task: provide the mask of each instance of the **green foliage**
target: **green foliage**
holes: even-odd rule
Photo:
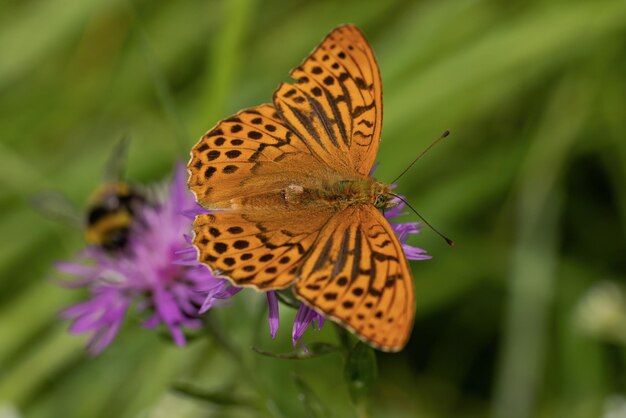
[[[358,342],[350,351],[347,356],[344,368],[344,373],[345,379],[351,398],[355,404],[359,404],[364,403],[374,388],[377,380],[377,371],[376,356],[373,349],[362,342]]]
[[[118,417],[155,416],[201,417],[316,416],[351,417],[581,417],[606,416],[624,402],[626,359],[623,335],[626,233],[626,4],[623,0],[525,1],[470,0],[310,1],[247,0],[117,1],[38,0],[0,3],[0,306],[0,411],[16,409],[25,417]],[[262,347],[266,353],[288,353],[291,347],[290,322],[295,312],[281,305],[281,326],[276,340],[270,339],[262,296],[246,290],[213,314],[209,336],[196,336],[184,350],[163,341],[158,332],[143,329],[131,317],[112,346],[96,359],[85,356],[82,337],[70,336],[56,312],[85,296],[54,285],[53,261],[70,258],[82,245],[82,232],[43,218],[29,207],[29,198],[47,189],[64,193],[72,205],[81,207],[100,180],[107,157],[121,136],[130,138],[127,178],[141,183],[166,177],[175,162],[188,159],[187,149],[216,122],[242,108],[270,101],[274,89],[331,28],[348,21],[359,25],[372,43],[382,71],[385,109],[378,179],[391,180],[426,146],[448,128],[452,133],[399,181],[398,189],[428,220],[458,243],[450,249],[427,229],[412,241],[435,256],[432,261],[412,263],[417,298],[415,329],[406,350],[397,354],[374,353],[360,343],[348,356],[331,326],[305,333],[305,342],[316,355],[301,361],[287,361],[257,354],[250,347]],[[354,409],[354,372],[360,380],[378,362],[378,377],[364,408]],[[607,283],[610,295],[594,292],[598,282]],[[352,370],[346,383],[343,366],[365,363]]]
[[[305,413],[307,418],[328,417],[329,413],[328,409],[324,406],[320,400],[310,387],[298,376],[294,376],[294,381],[300,392],[298,397],[302,403]]]

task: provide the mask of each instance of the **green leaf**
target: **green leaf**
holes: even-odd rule
[[[188,383],[179,383],[172,386],[170,390],[196,400],[207,402],[215,405],[226,406],[245,406],[255,408],[257,407],[253,399],[234,394],[233,388],[228,388],[218,391],[209,391]]]
[[[252,347],[252,350],[259,354],[270,357],[289,360],[300,360],[314,358],[343,350],[339,347],[326,343],[316,342],[308,345],[306,349],[302,348],[291,352],[283,353],[274,353],[263,350],[257,347]]]
[[[377,366],[376,357],[373,349],[362,342],[358,342],[350,352],[347,357],[344,370],[344,374],[351,398],[357,405],[362,403],[374,387],[377,379]]]

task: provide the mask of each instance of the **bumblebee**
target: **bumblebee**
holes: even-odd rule
[[[136,220],[137,212],[146,202],[144,195],[136,188],[121,182],[119,183],[108,183],[100,187],[94,194],[90,200],[85,223],[85,239],[90,244],[99,246],[109,251],[114,251],[124,249],[127,243],[131,227]]]
[[[147,194],[143,189],[129,184],[123,181],[123,168],[128,142],[124,137],[117,145],[107,163],[104,175],[104,184],[95,191],[88,201],[86,215],[82,215],[62,194],[51,192],[40,193],[31,200],[34,207],[49,217],[79,226],[84,229],[85,240],[92,245],[98,246],[109,252],[123,251],[126,247],[131,229],[138,221],[137,217],[141,208],[148,203]]]

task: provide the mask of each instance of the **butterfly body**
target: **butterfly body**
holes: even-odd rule
[[[338,181],[318,191],[320,199],[338,210],[342,210],[349,206],[356,204],[373,204],[377,195],[378,183],[369,179],[348,179]]]
[[[406,344],[412,327],[414,308],[412,277],[403,249],[393,229],[379,210],[397,205],[390,186],[369,177],[376,157],[382,126],[382,88],[379,71],[372,51],[363,35],[354,25],[344,25],[332,31],[304,62],[290,73],[297,83],[282,83],[274,94],[272,103],[246,109],[220,122],[205,134],[193,148],[188,166],[190,175],[188,183],[198,202],[210,212],[195,217],[193,243],[198,252],[198,260],[235,285],[264,291],[291,287],[302,302],[356,333],[361,339],[382,350],[397,351]]]
[[[293,181],[283,188],[266,194],[255,195],[245,198],[233,198],[228,205],[215,209],[226,209],[237,210],[242,212],[258,210],[264,208],[278,210],[304,210],[308,208],[314,208],[327,207],[338,212],[352,205],[365,204],[370,204],[380,209],[386,209],[397,205],[390,197],[391,188],[387,185],[370,178],[339,179],[331,183],[314,183]]]

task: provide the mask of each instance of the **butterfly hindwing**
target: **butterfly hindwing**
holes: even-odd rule
[[[349,328],[370,344],[387,351],[397,351],[405,345],[412,327],[414,307],[413,285],[410,270],[400,243],[391,227],[378,210],[370,205],[349,207],[332,218],[320,233],[315,244],[301,266],[300,277],[296,285],[296,292],[299,298],[318,311]]]
[[[261,290],[281,289],[288,286],[296,280],[302,259],[315,242],[322,227],[331,215],[330,211],[320,211],[310,210],[305,213],[301,211],[287,212],[285,218],[276,218],[274,213],[267,211],[253,211],[245,214],[227,211],[220,211],[197,216],[194,225],[194,244],[199,252],[199,261],[208,264],[213,271],[229,279],[237,286],[249,286]]]
[[[293,84],[283,83],[274,94],[274,103],[282,119],[304,141],[314,154],[318,155],[326,164],[339,172],[368,175],[377,153],[382,126],[382,87],[379,70],[372,50],[361,32],[354,25],[344,25],[331,32],[303,63],[292,71],[291,76],[298,81]]]

